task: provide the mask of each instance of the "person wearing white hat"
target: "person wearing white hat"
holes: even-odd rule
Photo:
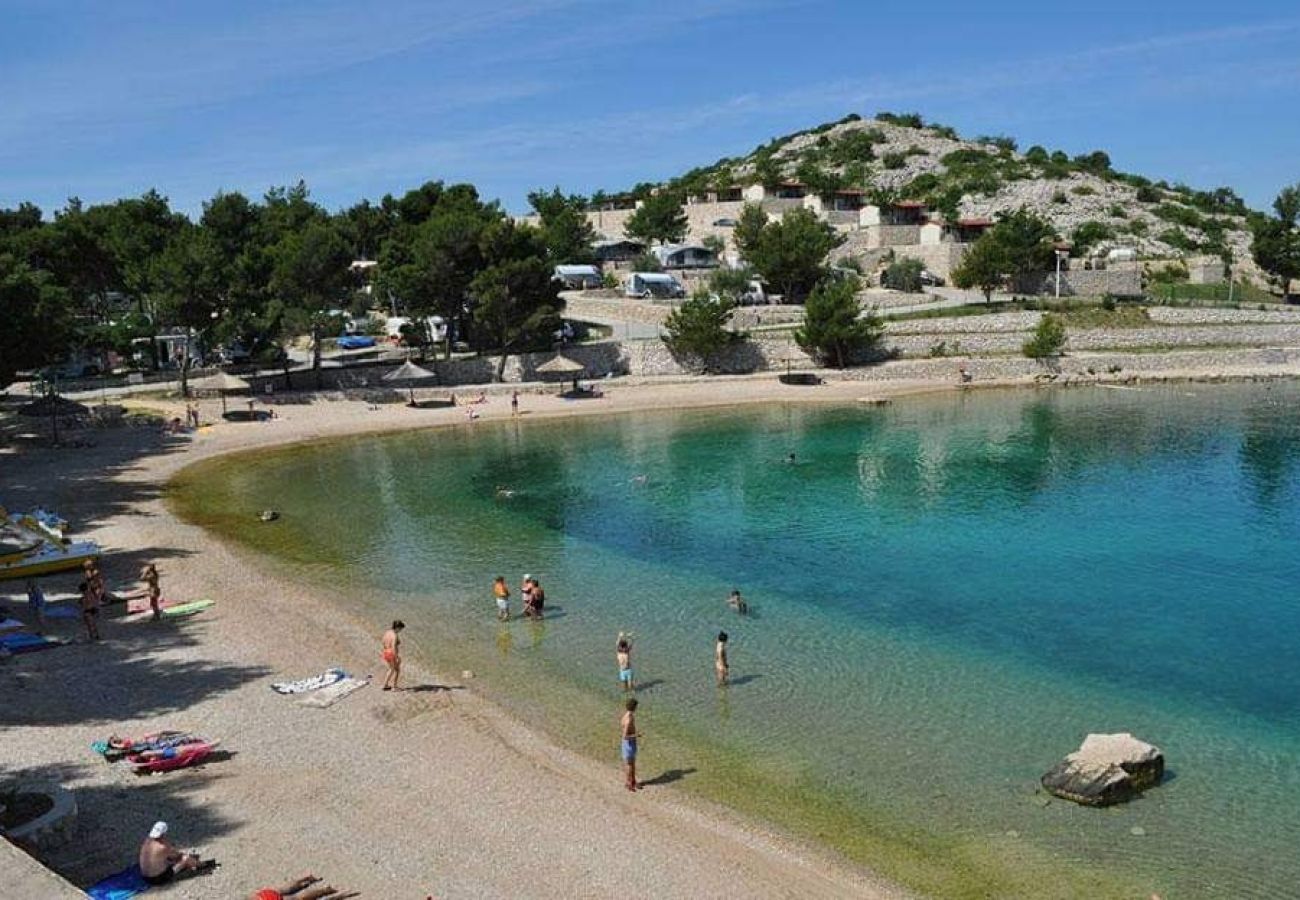
[[[152,885],[166,884],[181,874],[200,869],[200,861],[197,854],[182,852],[167,840],[168,826],[165,821],[158,821],[153,825],[140,849],[138,863],[144,880]]]

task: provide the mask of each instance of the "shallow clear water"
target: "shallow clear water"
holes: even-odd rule
[[[594,420],[472,426],[319,445],[211,466],[182,487],[204,506],[197,518],[331,583],[378,620],[400,613],[411,625],[408,642],[453,671],[472,665],[503,703],[579,745],[603,752],[614,725],[614,634],[633,630],[647,741],[644,776],[666,771],[777,818],[810,797],[844,815],[818,818],[820,837],[854,851],[853,829],[876,830],[895,845],[856,845],[896,858],[880,867],[924,888],[955,895],[962,876],[1009,894],[1068,896],[1092,882],[1098,894],[1161,890],[1169,896],[1297,896],[1300,892],[1300,555],[1300,388],[1294,385],[1196,387],[957,395],[908,400],[883,408],[773,407],[637,414]],[[1116,810],[1088,810],[1035,795],[1037,777],[1091,731],[1130,731],[1164,748],[1172,777],[1138,801]],[[541,577],[553,612],[545,626],[494,623],[490,579],[502,573],[515,591],[524,571]],[[712,685],[712,639],[721,627],[731,634],[734,686],[721,692]],[[929,881],[901,859],[925,857],[959,871],[954,880]],[[247,529],[248,511],[273,506],[286,514],[273,529]],[[754,613],[742,621],[723,602],[732,585],[744,591]],[[1058,865],[1083,881],[1046,885],[1041,874]],[[999,882],[998,868],[1036,873]]]

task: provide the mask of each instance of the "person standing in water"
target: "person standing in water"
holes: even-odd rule
[[[726,686],[729,681],[729,666],[727,654],[727,648],[728,634],[724,631],[718,634],[715,646],[715,672],[718,686]]]
[[[620,631],[616,644],[616,660],[618,668],[618,679],[624,691],[635,691],[634,674],[630,658],[632,646],[631,635]]]
[[[620,736],[621,754],[625,778],[625,785],[628,791],[636,791],[639,787],[636,780],[636,759],[640,734],[637,730],[635,718],[635,712],[639,702],[634,698],[628,698],[624,703],[625,710],[620,723]]]
[[[739,590],[734,588],[728,598],[728,606],[741,615],[747,615],[748,611],[748,607]]]
[[[383,684],[382,690],[386,691],[397,689],[401,666],[400,647],[400,634],[404,628],[404,622],[400,620],[394,620],[390,628],[383,634],[381,657],[389,668]]]
[[[509,621],[510,616],[509,609],[509,592],[504,576],[497,576],[493,585],[493,592],[497,610],[497,616],[500,621]]]

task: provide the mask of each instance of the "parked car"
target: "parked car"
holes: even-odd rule
[[[734,218],[725,217],[714,220],[712,224],[715,227],[736,227],[738,224],[738,220]]]
[[[346,335],[338,338],[336,346],[341,350],[351,350],[369,348],[375,346],[376,342],[374,338],[366,335]]]
[[[919,277],[922,286],[934,287],[943,286],[945,283],[943,279],[926,270],[922,270]]]
[[[624,293],[626,297],[639,299],[656,298],[684,298],[686,294],[685,288],[674,276],[666,273],[634,272],[628,275],[625,284]]]

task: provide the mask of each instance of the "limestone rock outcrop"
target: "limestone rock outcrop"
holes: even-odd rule
[[[1126,801],[1147,788],[1159,783],[1164,774],[1164,755],[1160,749],[1127,733],[1113,734],[1089,734],[1078,749],[1041,777],[1042,787],[1056,796],[1087,806],[1106,806]]]

